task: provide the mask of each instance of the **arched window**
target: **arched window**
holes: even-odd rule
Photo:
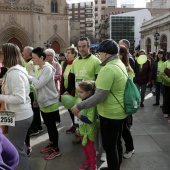
[[[58,7],[57,0],[51,0],[51,12],[54,13],[58,13]]]
[[[151,39],[148,37],[146,41],[146,49],[147,53],[150,52],[151,52]]]

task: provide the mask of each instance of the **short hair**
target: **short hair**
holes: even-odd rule
[[[45,53],[48,52],[52,55],[51,56],[55,57],[55,51],[51,48],[49,48],[45,50]]]
[[[170,50],[168,53],[167,51],[167,57],[166,55],[167,59],[170,59]]]
[[[146,53],[147,52],[143,49],[140,49],[139,54],[139,56],[142,51],[145,55]]]
[[[33,47],[29,46],[25,46],[24,49],[28,50],[27,51],[30,55],[31,57],[32,53]]]
[[[65,58],[65,54],[64,53],[60,53],[59,56],[59,57],[64,56]]]
[[[66,51],[69,50],[71,51],[71,54],[75,54],[74,57],[76,57],[78,53],[77,48],[75,47],[71,47],[73,46],[69,47],[66,49]]]
[[[123,39],[119,41],[122,41],[125,46],[129,49],[130,47],[130,42],[126,39]]]
[[[24,65],[24,61],[21,54],[19,47],[17,45],[10,43],[6,43],[2,45],[2,49],[3,55],[4,56],[3,63],[4,67],[9,68],[18,64],[22,66]]]
[[[42,56],[43,56],[43,60],[47,59],[46,58],[46,55],[43,48],[39,47],[35,48],[32,50],[32,53],[36,54],[39,58]]]
[[[86,41],[88,46],[90,46],[91,42],[90,44],[90,41],[88,37],[82,37],[78,40],[81,41]]]

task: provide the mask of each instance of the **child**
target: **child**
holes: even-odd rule
[[[79,123],[79,127],[77,131],[76,130],[77,135],[81,136],[82,142],[82,146],[85,156],[85,163],[81,165],[80,164],[79,170],[84,170],[89,167],[90,167],[90,170],[95,170],[97,169],[96,162],[96,153],[95,149],[94,144],[96,133],[97,128],[96,119],[96,107],[92,107],[92,108],[83,110],[79,113],[74,115],[79,119],[80,119]],[[88,98],[92,95],[94,94],[95,89],[95,85],[93,81],[85,81],[78,84],[78,94],[81,99],[84,100]]]

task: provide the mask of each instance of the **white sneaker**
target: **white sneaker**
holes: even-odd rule
[[[126,151],[123,156],[123,157],[127,159],[131,157],[132,157],[132,156],[134,152],[134,150],[130,151]]]
[[[168,118],[169,115],[167,114],[163,114],[164,116],[164,118]]]
[[[100,159],[100,161],[105,162],[106,160],[106,153],[102,153]]]
[[[57,128],[60,124],[60,122],[56,122],[56,123]]]

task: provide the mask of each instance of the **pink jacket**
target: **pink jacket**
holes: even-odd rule
[[[60,84],[62,72],[62,70],[61,66],[58,62],[54,61],[52,63],[53,66],[56,70],[55,77],[55,81],[56,89],[59,90],[60,90]]]

